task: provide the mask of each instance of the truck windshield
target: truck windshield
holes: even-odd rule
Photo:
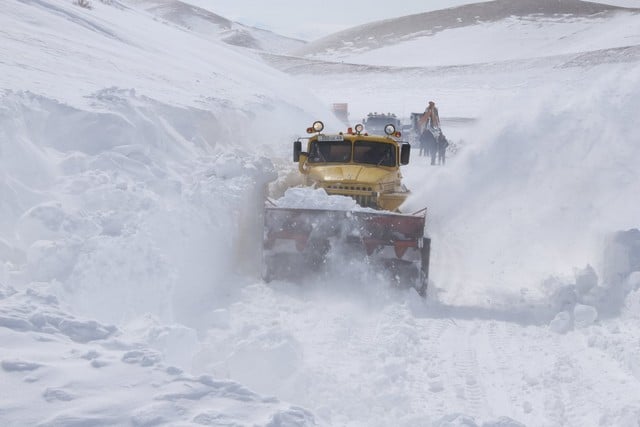
[[[340,141],[313,141],[310,147],[308,161],[311,163],[317,163],[330,162],[345,163],[350,162],[352,145],[350,142]]]
[[[366,131],[370,134],[381,135],[385,135],[384,129],[387,124],[393,124],[398,130],[401,126],[400,120],[396,118],[388,116],[369,116],[366,121],[365,126]]]
[[[359,163],[396,167],[395,147],[391,144],[366,141],[356,141],[354,147],[354,162]]]

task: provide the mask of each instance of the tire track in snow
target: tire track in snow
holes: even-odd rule
[[[440,339],[445,332],[453,323],[450,319],[416,319],[418,329],[416,346],[409,370],[409,381],[407,393],[410,400],[410,406],[414,414],[423,414],[431,416],[445,416],[445,403],[450,397],[446,391],[441,375],[444,365],[440,343]]]
[[[424,409],[424,401],[429,402],[429,408],[432,414],[442,416],[447,413],[447,402],[454,398],[453,390],[447,382],[446,378],[451,378],[446,366],[450,363],[449,357],[450,353],[446,345],[446,335],[456,323],[450,318],[435,318],[433,319],[421,319],[422,331],[420,338],[421,353],[428,355],[429,363],[422,365],[426,368],[419,373],[419,380],[414,383],[417,390],[412,405],[419,409]]]
[[[488,347],[484,359],[487,363],[491,363],[493,371],[490,376],[493,382],[491,402],[495,405],[499,404],[496,400],[500,400],[499,408],[509,408],[508,414],[502,409],[499,415],[517,418],[523,413],[516,408],[524,408],[524,402],[522,398],[522,390],[515,385],[512,378],[522,375],[521,348],[514,348],[513,343],[520,342],[516,337],[516,325],[500,322],[490,321],[488,325],[487,337]]]
[[[454,324],[453,319],[426,319],[424,322],[425,326],[421,335],[421,339],[429,341],[437,342],[441,338],[445,332],[450,326]]]
[[[371,349],[372,354],[377,352],[379,356],[370,370],[378,370],[383,375],[377,379],[385,384],[386,402],[392,401],[395,405],[387,407],[387,412],[394,415],[397,420],[414,416],[430,418],[445,415],[446,406],[445,402],[452,396],[446,396],[439,373],[444,364],[443,354],[449,354],[441,348],[441,337],[450,326],[454,324],[450,319],[415,318],[405,306],[396,305],[387,307],[381,315],[376,326],[375,345]]]
[[[635,391],[627,389],[627,381],[621,382],[622,373],[617,368],[615,362],[599,356],[596,352],[589,347],[577,352],[575,348],[567,348],[554,366],[553,378],[560,386],[564,400],[565,410],[565,424],[570,427],[579,426],[597,425],[595,418],[598,414],[615,414],[625,407],[623,401],[628,400],[626,396],[637,396],[637,386]]]
[[[621,350],[614,345],[611,349],[610,337],[605,335],[606,331],[596,327],[577,329],[564,335],[552,337],[544,342],[538,344],[540,349],[554,349],[539,361],[542,379],[541,384],[536,390],[542,402],[549,425],[575,426],[626,425],[623,421],[633,411],[640,407],[639,393],[640,383],[631,379],[629,372],[620,365],[615,352]]]
[[[480,367],[476,349],[478,342],[475,335],[476,331],[474,324],[464,321],[459,324],[450,322],[455,326],[446,330],[438,340],[437,350],[440,363],[437,379],[441,382],[438,397],[441,403],[441,415],[455,412],[459,412],[469,416],[477,417],[485,415],[489,406],[484,386],[480,381]]]
[[[306,367],[301,378],[304,389],[299,393],[305,397],[301,403],[311,407],[318,406],[324,407],[331,415],[334,422],[339,423],[351,419],[357,419],[359,413],[366,412],[367,408],[375,404],[375,389],[371,386],[374,382],[375,374],[379,370],[375,352],[371,349],[375,347],[375,327],[340,313],[325,313],[317,316],[323,318],[322,325],[316,324],[314,328],[319,333],[310,335],[300,334],[307,337],[303,346],[307,350]],[[354,394],[360,397],[356,402],[353,398]],[[363,368],[369,366],[368,371]]]
[[[459,383],[457,387],[458,397],[464,400],[465,412],[474,416],[482,415],[484,409],[489,407],[486,397],[484,389],[480,384],[478,380],[479,376],[479,370],[478,359],[476,351],[469,346],[469,341],[465,341],[465,345],[458,351],[454,357],[454,362]]]
[[[573,364],[576,361],[565,355],[559,355],[550,373],[545,376],[544,384],[550,393],[549,397],[545,401],[545,409],[550,419],[556,422],[554,425],[565,426],[572,426],[585,425],[577,423],[576,416],[576,410],[572,401],[575,397],[568,394],[566,388],[566,384],[575,380],[576,373]]]
[[[377,371],[379,375],[372,378],[374,387],[380,387],[383,391],[377,394],[372,403],[384,409],[385,413],[380,415],[388,418],[388,423],[420,414],[425,415],[433,412],[434,408],[432,394],[429,389],[429,368],[438,361],[434,359],[434,350],[427,339],[425,328],[430,322],[425,319],[415,319],[405,306],[390,306],[382,312],[375,328],[374,342],[370,350],[370,354],[377,354],[369,368],[373,372]],[[446,322],[442,322],[441,329],[446,328]]]
[[[554,347],[558,349],[557,354],[553,355],[554,359],[549,370],[545,371],[540,392],[545,396],[544,403],[545,412],[549,420],[553,422],[553,425],[575,427],[581,427],[598,424],[592,417],[595,402],[588,402],[588,396],[593,394],[597,387],[592,378],[582,368],[581,358],[574,357],[575,348],[559,339],[553,339]]]
[[[563,399],[565,403],[565,415],[566,425],[570,427],[581,427],[588,426],[590,421],[596,423],[588,418],[589,412],[588,408],[594,407],[588,403],[584,391],[587,390],[593,390],[592,382],[590,378],[583,373],[579,367],[579,361],[572,357],[568,357],[565,361],[569,366],[570,373],[566,376],[567,382],[562,385]]]

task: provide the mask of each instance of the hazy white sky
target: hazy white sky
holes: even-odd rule
[[[283,35],[308,40],[312,40],[340,30],[369,22],[466,4],[479,2],[488,0],[403,0],[399,1],[387,0],[308,0],[304,1],[294,0],[217,0],[183,0],[198,6],[205,8],[234,21],[270,30]]]

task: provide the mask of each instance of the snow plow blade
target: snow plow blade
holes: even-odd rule
[[[359,210],[330,210],[274,207],[266,207],[264,218],[265,225],[263,247],[263,279],[268,282],[274,279],[295,280],[327,266],[327,255],[332,248],[341,248],[348,257],[365,261],[374,268],[389,275],[393,284],[402,287],[414,287],[420,295],[425,296],[428,282],[430,250],[430,239],[424,236],[426,217],[426,209],[412,214],[403,214],[381,211]]]

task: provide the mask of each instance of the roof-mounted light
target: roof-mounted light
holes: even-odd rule
[[[315,121],[312,126],[312,127],[307,128],[307,133],[321,132],[324,128],[324,126],[323,122],[319,121]]]
[[[354,127],[357,134],[359,134],[363,131],[364,127],[362,124],[359,123],[354,126]]]
[[[390,136],[395,134],[396,130],[395,126],[392,124],[387,124],[384,129],[386,134]]]

